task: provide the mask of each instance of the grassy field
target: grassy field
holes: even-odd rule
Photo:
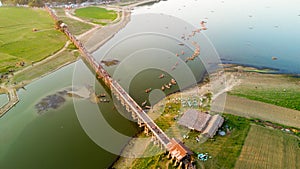
[[[68,25],[68,29],[75,35],[79,35],[89,30],[93,27],[92,25],[81,22],[73,19],[69,18],[66,16],[63,8],[57,8],[55,9],[56,13],[61,20]]]
[[[55,57],[54,57],[50,60],[49,61],[42,64],[36,65],[33,66],[21,73],[14,76],[12,82],[16,82],[18,84],[19,82],[28,80],[35,79],[52,71],[58,68],[66,63],[74,61],[78,58],[79,54],[80,53],[73,51],[74,52],[70,52],[74,49],[68,49],[59,54]]]
[[[298,145],[299,140],[295,137],[277,130],[270,129],[256,125],[252,125],[249,133],[247,137],[240,156],[236,164],[235,168],[238,169],[258,168],[263,169],[271,169],[278,168],[295,169],[300,168],[300,149]]]
[[[272,104],[283,107],[290,108],[296,110],[300,110],[300,79],[282,75],[266,75],[252,74],[249,76],[244,78],[242,84],[234,89],[230,94],[250,99]]]
[[[203,143],[197,142],[195,138],[199,136],[199,132],[191,131],[188,133],[189,137],[188,139],[184,139],[185,145],[191,149],[195,153],[208,153],[212,158],[205,162],[196,159],[196,164],[197,168],[207,168],[211,169],[218,168],[228,169],[233,168],[239,156],[241,151],[248,132],[250,127],[250,120],[240,117],[227,114],[223,116],[225,116],[226,121],[223,126],[228,125],[230,132],[225,136],[215,136],[214,139],[210,139]],[[175,168],[171,162],[167,158],[165,154],[161,154],[156,156],[152,157],[136,159],[132,164],[132,168],[167,168],[171,169]],[[155,145],[151,144],[147,148],[147,154],[150,152],[159,152],[159,147]],[[168,130],[167,132],[170,137],[176,136],[176,133],[170,133]],[[167,124],[172,125],[169,118],[164,120],[167,120]],[[161,127],[168,127],[164,125],[163,126],[159,123],[157,124]],[[160,121],[163,119],[159,118],[155,121]],[[177,134],[183,134],[177,131]]]
[[[82,8],[75,10],[75,14],[76,16],[94,23],[99,24],[105,25],[116,19],[118,15],[115,11],[111,10],[108,10],[104,8],[94,7],[85,7],[87,8]]]
[[[66,42],[66,38],[64,34],[54,29],[54,23],[46,11],[42,9],[23,8],[11,7],[0,7],[0,24],[1,22],[0,31],[0,74],[12,69],[15,70],[22,69],[17,64],[24,60],[26,66],[31,65],[32,61],[36,62],[41,60],[49,56],[62,48]],[[37,31],[33,31],[33,29],[37,29]]]

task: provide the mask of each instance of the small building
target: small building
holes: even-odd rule
[[[177,162],[179,162],[183,160],[184,158],[188,158],[189,156],[193,154],[193,152],[186,147],[183,143],[173,138],[172,138],[168,144],[167,145],[167,150],[169,151],[169,155],[173,158],[171,159],[176,159]]]
[[[224,118],[222,116],[218,115],[214,115],[214,117],[213,115],[207,126],[203,132],[203,134],[210,138],[212,138],[216,133],[218,129],[219,128],[221,127],[224,121]]]
[[[178,123],[183,126],[187,127],[192,130],[196,130],[200,132],[203,132],[209,121],[211,117],[211,115],[207,113],[196,111],[198,110],[191,109],[184,113],[184,115],[179,119]]]
[[[222,116],[218,115],[213,115],[213,116],[207,113],[201,112],[191,109],[184,113],[184,115],[180,118],[178,122],[179,124],[188,128],[192,130],[195,130],[200,132],[207,137],[212,138],[216,133],[219,127],[221,127],[224,121],[224,119]]]

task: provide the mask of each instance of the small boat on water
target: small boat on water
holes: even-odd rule
[[[272,59],[273,60],[277,60],[278,58],[273,56]]]
[[[100,102],[108,103],[110,100],[108,99],[100,99]]]
[[[171,83],[174,85],[178,84],[177,83],[175,79],[171,79]]]
[[[164,73],[163,75],[162,73],[159,77],[160,79],[165,77]]]
[[[144,91],[147,93],[148,93],[153,89],[149,88]]]
[[[107,95],[104,93],[100,93],[100,94],[96,96],[100,97],[105,97]]]
[[[182,43],[178,43],[178,45],[184,46],[184,44]]]
[[[165,89],[164,85],[163,87],[162,85],[161,90],[164,91]]]
[[[142,104],[142,106],[145,106],[147,102],[147,100],[145,100]]]

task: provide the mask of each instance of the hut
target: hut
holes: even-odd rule
[[[219,127],[220,128],[221,127],[224,121],[224,118],[218,114],[213,116],[207,113],[201,112],[191,109],[184,113],[184,115],[180,118],[178,122],[179,124],[188,128],[192,130],[195,130],[200,132],[205,136],[211,138],[215,135]]]
[[[186,111],[183,116],[179,119],[178,123],[181,125],[186,127],[192,130],[196,130],[200,132],[203,132],[209,121],[211,117],[211,115],[207,113],[196,111],[198,110],[191,109],[187,111]]]
[[[203,132],[203,134],[210,138],[212,138],[216,133],[219,127],[221,127],[224,121],[224,118],[222,116],[218,115],[214,115],[214,117],[213,115],[210,121],[209,121],[207,126]]]

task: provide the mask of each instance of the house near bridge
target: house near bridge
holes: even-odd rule
[[[179,124],[188,128],[192,130],[195,130],[200,132],[205,136],[211,138],[215,135],[219,127],[220,128],[221,127],[224,121],[224,118],[221,116],[217,114],[218,115],[211,115],[207,113],[202,112],[192,109],[191,109],[184,113],[184,114],[179,120],[178,122]]]

